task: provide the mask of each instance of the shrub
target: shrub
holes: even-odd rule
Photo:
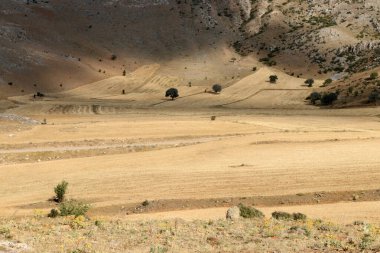
[[[146,200],[142,202],[142,206],[147,206],[151,203],[147,200]]]
[[[374,80],[378,78],[378,76],[379,76],[377,72],[374,72],[370,74],[370,78],[368,79],[373,80]]]
[[[286,212],[279,212],[277,211],[272,213],[272,217],[278,220],[291,220],[293,218],[291,214]]]
[[[111,54],[111,60],[113,60],[113,61],[117,59],[117,57],[114,53],[112,56]]]
[[[338,99],[338,94],[333,92],[329,93],[326,93],[322,95],[321,100],[321,104],[324,105],[330,105],[335,101]]]
[[[70,200],[65,202],[64,202],[59,205],[59,209],[61,217],[62,216],[70,216],[72,215],[76,217],[80,216],[84,216],[88,211],[90,208],[90,206],[89,205],[79,201],[75,200]]]
[[[312,104],[313,104],[317,103],[315,102],[321,99],[321,97],[320,93],[316,92],[312,92],[314,93],[311,93],[309,97]]]
[[[272,213],[272,217],[275,219],[280,220],[306,220],[307,218],[308,217],[304,214],[300,213],[294,213],[292,214],[285,212],[276,211]]]
[[[51,209],[50,213],[48,215],[49,218],[57,218],[55,217],[59,216],[59,211],[56,209]]]
[[[380,93],[376,90],[374,91],[373,91],[369,94],[368,101],[371,103],[376,103],[379,99],[380,101]]]
[[[264,214],[260,211],[254,208],[245,206],[243,204],[239,204],[240,214],[241,217],[246,218],[263,218],[264,216]]]
[[[309,85],[308,86],[308,87],[312,87],[314,83],[314,79],[307,79],[305,82],[305,84]]]
[[[307,217],[305,214],[301,213],[293,213],[292,216],[293,214],[293,219],[296,220],[306,220],[307,218]]]
[[[179,96],[178,90],[175,88],[171,88],[167,90],[165,96],[166,97],[171,97],[172,101],[173,100]]]
[[[54,189],[54,191],[56,195],[55,197],[55,201],[59,203],[63,202],[64,200],[68,185],[68,182],[64,181],[61,182],[61,183],[57,185]]]
[[[330,78],[329,78],[325,80],[323,84],[325,86],[330,84],[334,81]]]
[[[222,86],[218,84],[214,84],[212,87],[213,91],[216,93],[218,93],[222,91]]]
[[[277,75],[271,75],[269,78],[270,83],[276,83],[278,79]]]

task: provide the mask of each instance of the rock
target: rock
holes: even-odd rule
[[[231,220],[238,220],[240,217],[240,211],[239,207],[235,206],[230,208],[227,211],[226,215],[226,219]]]
[[[31,248],[27,245],[23,243],[19,243],[6,241],[0,241],[0,252],[20,253],[25,252],[30,252],[31,250]]]
[[[359,196],[357,195],[353,195],[352,198],[353,201],[357,201],[359,198]]]

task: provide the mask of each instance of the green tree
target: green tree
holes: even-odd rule
[[[222,86],[218,84],[214,84],[212,87],[213,91],[216,93],[220,93],[222,90]]]
[[[312,87],[314,83],[314,79],[307,79],[305,82],[305,84],[309,85],[308,86],[308,87]]]
[[[171,97],[172,101],[173,100],[178,97],[179,97],[179,94],[177,89],[175,88],[171,88],[167,90],[165,96],[166,97]]]
[[[57,185],[54,189],[55,195],[56,193],[55,200],[56,202],[60,203],[64,201],[66,192],[67,190],[68,184],[69,183],[63,180],[62,182]]]
[[[278,79],[277,75],[270,75],[269,79],[270,83],[276,83]]]

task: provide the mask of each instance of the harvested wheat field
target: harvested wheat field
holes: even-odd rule
[[[174,252],[208,251],[245,252],[274,250],[281,247],[284,252],[300,251],[313,252],[320,250],[337,251],[343,249],[354,251],[361,248],[366,234],[359,231],[368,223],[379,224],[380,181],[380,158],[378,154],[380,139],[380,122],[376,109],[357,109],[350,112],[337,110],[332,111],[258,110],[207,109],[198,111],[153,109],[138,110],[117,114],[37,114],[28,107],[30,111],[23,117],[5,113],[1,117],[0,176],[3,180],[0,186],[0,225],[2,236],[18,240],[37,252],[90,252],[147,252],[153,248],[157,251],[169,249]],[[89,218],[82,220],[66,218],[51,222],[45,217],[56,204],[48,199],[54,196],[53,187],[63,179],[70,183],[66,199],[77,199],[90,204]],[[234,223],[223,222],[227,208],[241,203],[258,208],[269,218],[274,211],[303,212],[311,221],[245,221]],[[261,231],[256,238],[247,237],[250,233],[235,239],[223,239],[229,233],[253,230]],[[320,226],[327,231],[347,231],[356,235],[355,239],[349,236],[326,239],[329,235]],[[274,244],[273,238],[289,238],[293,238],[287,246]],[[379,228],[371,224],[371,236],[376,237]],[[65,239],[59,242],[52,238],[61,233]],[[186,243],[182,234],[192,234]],[[346,228],[343,224],[354,224],[358,225]],[[111,249],[107,240],[115,241]],[[309,240],[310,234],[319,239]],[[226,228],[220,235],[220,227]],[[377,245],[370,237],[371,245]],[[35,235],[45,233],[43,238]],[[47,124],[41,124],[45,118]]]

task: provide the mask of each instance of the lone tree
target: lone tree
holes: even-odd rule
[[[172,101],[173,100],[178,97],[179,97],[179,94],[177,89],[175,88],[171,88],[167,90],[165,96],[166,97],[171,97]]]
[[[222,86],[218,84],[214,84],[212,87],[213,91],[216,93],[220,93],[222,90]]]
[[[308,86],[308,87],[312,87],[314,83],[314,79],[307,79],[305,82],[305,84],[309,85]]]
[[[63,181],[61,183],[57,185],[54,189],[54,191],[56,195],[54,199],[56,202],[60,203],[64,201],[66,192],[67,191],[68,183],[69,182]]]
[[[276,83],[278,79],[277,75],[270,75],[269,79],[270,83]]]

